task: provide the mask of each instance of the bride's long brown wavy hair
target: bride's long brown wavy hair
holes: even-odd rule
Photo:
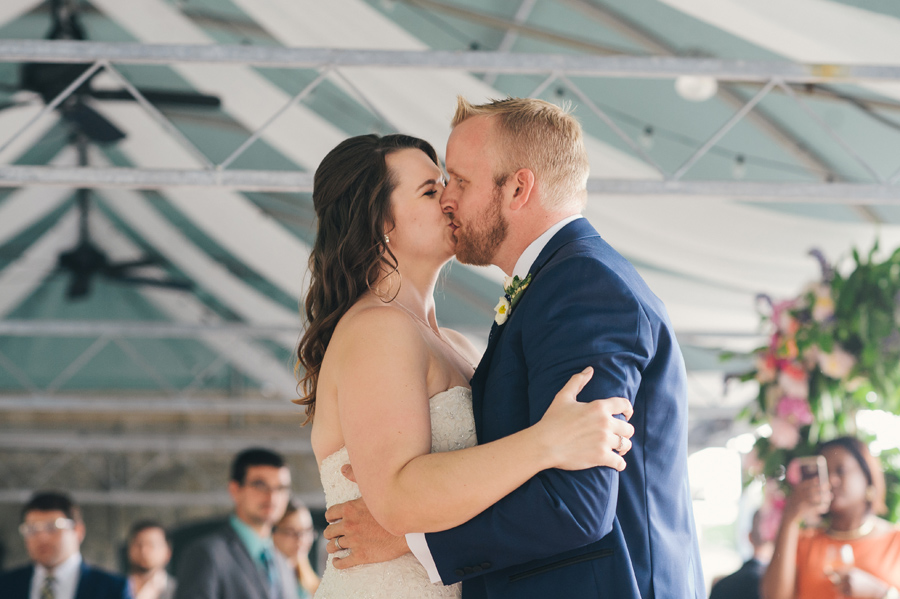
[[[427,141],[401,134],[383,136],[365,135],[347,139],[334,148],[323,160],[316,171],[314,179],[313,201],[318,221],[317,234],[309,261],[311,285],[305,301],[306,329],[298,345],[296,372],[301,375],[299,383],[301,397],[294,402],[306,406],[306,424],[314,418],[318,377],[325,352],[338,322],[351,306],[383,275],[397,270],[397,262],[384,237],[394,226],[390,197],[397,183],[397,176],[388,169],[385,156],[403,149],[420,149],[439,165],[437,153]]]

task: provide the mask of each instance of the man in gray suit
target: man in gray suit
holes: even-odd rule
[[[195,542],[184,550],[176,572],[178,580],[175,599],[297,599],[297,589],[289,565],[274,547],[271,538],[272,529],[284,513],[290,496],[291,486],[290,472],[281,456],[267,449],[250,448],[237,455],[232,464],[229,491],[234,503],[234,513],[223,526]]]

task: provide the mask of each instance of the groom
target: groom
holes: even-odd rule
[[[463,581],[463,598],[613,597],[619,599],[699,599],[705,596],[687,475],[687,416],[686,377],[681,354],[664,306],[626,260],[608,245],[580,213],[585,206],[588,163],[579,123],[560,107],[535,99],[510,99],[473,106],[460,97],[445,158],[449,180],[440,203],[452,220],[460,262],[481,265],[492,264],[528,283],[512,293],[511,307],[492,329],[486,351],[472,379],[473,405],[479,444],[510,435],[537,422],[568,378],[590,364],[595,375],[579,396],[589,398],[621,396],[632,400],[635,432],[622,474],[607,467],[578,471],[545,470],[466,524],[443,532],[407,536],[407,544],[435,581],[447,584]],[[388,545],[361,503],[333,506],[326,515],[330,521],[343,518],[325,532],[329,539],[342,535],[342,545],[354,547],[350,557],[337,567],[388,560],[406,549]]]

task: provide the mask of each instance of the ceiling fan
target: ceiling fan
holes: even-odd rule
[[[57,107],[62,117],[95,143],[112,143],[120,140],[126,136],[119,128],[87,104],[86,99],[91,98],[102,100],[136,100],[126,89],[107,90],[94,89],[91,84],[94,74]],[[5,92],[30,91],[39,96],[44,103],[48,103],[93,65],[82,63],[26,63],[21,66],[18,87],[5,86]],[[87,40],[86,34],[78,15],[75,0],[50,0],[52,26],[46,37],[52,40]],[[193,92],[184,92],[149,89],[139,89],[141,93],[150,103],[164,105],[181,105],[216,108],[220,105],[219,97]],[[0,104],[0,110],[24,104],[24,101],[7,101]]]
[[[161,266],[165,263],[159,257],[151,256],[129,261],[112,261],[93,241],[90,235],[89,220],[91,202],[90,189],[78,189],[77,194],[77,205],[79,213],[79,236],[76,246],[61,253],[57,259],[57,271],[68,273],[70,279],[65,296],[71,300],[80,300],[89,295],[93,281],[98,277],[123,284],[144,285],[189,291],[194,287],[190,280],[171,277],[162,279],[143,276],[135,272],[139,268],[150,266]],[[87,135],[79,134],[75,140],[79,156],[79,165],[87,166]]]

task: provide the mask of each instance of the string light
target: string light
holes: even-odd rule
[[[649,150],[653,148],[655,140],[654,139],[654,129],[652,125],[648,125],[644,127],[644,128],[639,138],[639,143],[644,149]]]
[[[738,154],[735,158],[732,168],[732,174],[735,179],[742,179],[746,174],[746,160],[743,154]]]
[[[716,94],[718,87],[717,81],[714,77],[686,75],[676,78],[675,83],[676,92],[683,98],[689,101],[696,102],[706,101]]]

